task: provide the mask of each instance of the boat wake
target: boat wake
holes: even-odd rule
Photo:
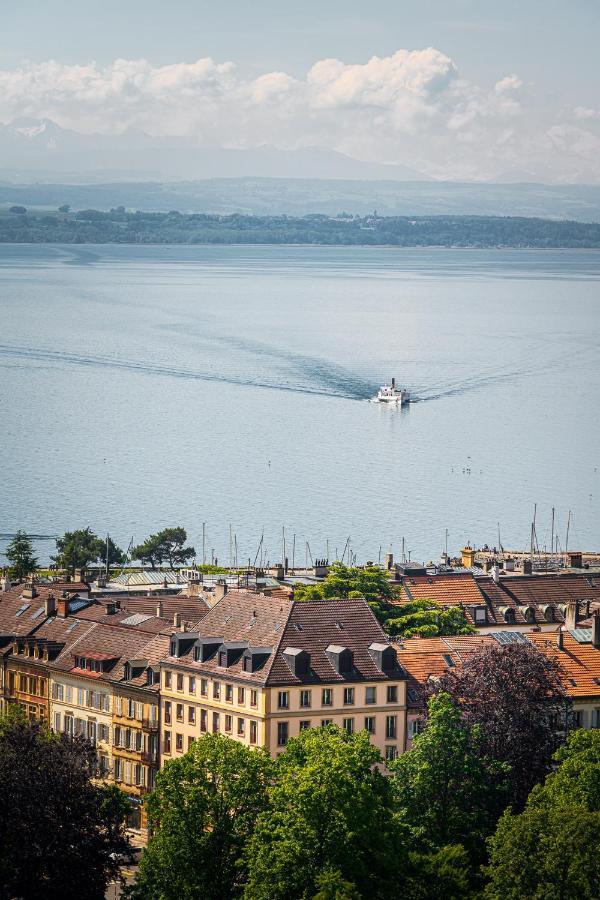
[[[5,344],[0,344],[0,356],[61,365],[102,368],[127,371],[145,375],[247,386],[304,394],[309,394],[346,399],[364,399],[372,393],[372,386],[355,374],[317,358],[289,355],[294,364],[288,372],[282,372],[278,378],[223,372],[208,371],[114,358],[109,356],[71,353],[63,351]]]

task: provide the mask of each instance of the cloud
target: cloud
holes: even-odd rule
[[[364,62],[350,64],[335,58],[317,61],[302,78],[279,70],[250,79],[242,77],[233,62],[218,62],[210,58],[155,67],[147,60],[117,59],[105,67],[93,62],[68,66],[56,61],[26,63],[16,69],[0,71],[0,120],[7,122],[18,117],[48,118],[65,127],[88,133],[118,134],[134,128],[156,136],[181,135],[196,143],[234,147],[254,147],[268,144],[285,150],[316,145],[335,149],[363,159],[404,164],[441,178],[487,179],[524,167],[549,180],[600,178],[600,163],[593,158],[598,141],[594,129],[600,113],[580,105],[569,112],[547,109],[515,72],[504,75],[491,88],[462,79],[457,63],[443,52],[431,47],[416,50],[400,49],[386,57],[375,56]]]

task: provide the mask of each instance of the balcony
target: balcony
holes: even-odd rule
[[[154,733],[159,731],[159,723],[158,719],[142,718],[142,730],[150,732]]]
[[[148,765],[158,765],[158,750],[145,750],[140,752],[140,757],[142,762]]]

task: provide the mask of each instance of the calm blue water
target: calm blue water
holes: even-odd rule
[[[0,246],[1,534],[21,527],[41,535],[89,525],[125,544],[165,525],[182,523],[200,552],[202,521],[207,525],[206,549],[227,562],[230,524],[237,538],[238,560],[254,557],[262,530],[269,559],[279,558],[283,525],[290,545],[296,533],[296,560],[304,561],[306,540],[313,555],[340,554],[348,536],[359,559],[378,557],[379,547],[399,551],[403,535],[414,559],[438,558],[447,528],[451,550],[470,541],[496,543],[499,522],[504,546],[527,545],[534,501],[538,504],[539,545],[550,541],[551,506],[556,507],[558,533],[563,543],[568,509],[573,515],[569,545],[589,549],[600,546],[600,468],[598,403],[600,383],[600,254],[592,251],[499,251],[405,250],[381,248]],[[419,400],[403,412],[365,402],[391,374]]]

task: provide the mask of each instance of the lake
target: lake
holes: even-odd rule
[[[405,546],[415,560],[438,559],[448,531],[449,550],[456,551],[466,542],[497,544],[499,524],[504,547],[527,547],[535,502],[540,547],[550,544],[552,506],[560,543],[564,547],[568,510],[573,511],[568,547],[589,550],[599,547],[600,253],[593,251],[477,250],[258,246],[90,246],[0,245],[0,400],[2,413],[0,534],[22,528],[43,536],[87,525],[125,545],[167,525],[184,524],[200,558],[204,521],[206,557],[228,563],[230,526],[239,562],[255,558],[262,531],[264,559],[280,559],[283,527],[290,558],[295,534],[296,564],[311,556],[340,555],[348,540],[359,561]],[[393,375],[417,401],[401,411],[366,402]],[[52,542],[41,541],[37,549],[45,559]]]

